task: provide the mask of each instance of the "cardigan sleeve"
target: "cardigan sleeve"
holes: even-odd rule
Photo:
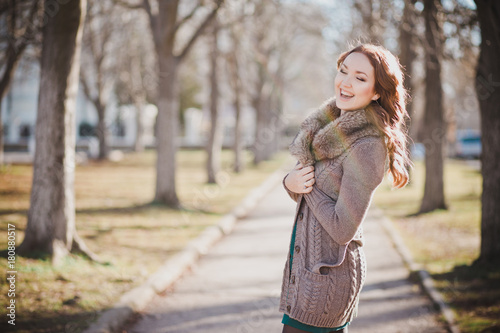
[[[383,180],[385,161],[387,153],[384,143],[380,140],[368,140],[353,146],[343,162],[343,173],[338,198],[336,202],[314,185],[313,190],[309,193],[304,195],[305,200],[318,221],[337,244],[344,245],[350,242],[354,237],[365,216],[371,202],[373,194],[375,190]]]
[[[287,174],[283,179],[282,183],[284,188],[288,194],[291,198],[293,200],[297,203],[300,196],[300,194],[294,192],[289,190],[286,185],[285,183],[286,177],[289,175]]]

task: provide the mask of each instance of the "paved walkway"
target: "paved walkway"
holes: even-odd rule
[[[210,333],[280,333],[282,328],[281,321],[282,314],[278,312],[280,284],[290,238],[295,204],[279,185],[264,197],[250,216],[238,222],[232,234],[224,238],[212,248],[208,254],[202,258],[196,267],[162,295],[156,296],[134,325],[128,328],[126,332],[163,333],[191,333],[195,332]],[[419,293],[419,289],[407,280],[408,272],[375,215],[371,212],[364,224],[366,243],[365,250],[368,263],[368,277],[361,298],[359,316],[349,328],[349,333],[447,332],[438,322],[430,301]]]

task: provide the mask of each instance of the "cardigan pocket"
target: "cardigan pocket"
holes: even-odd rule
[[[333,263],[320,262],[315,264],[312,268],[312,272],[315,274],[321,274],[321,269],[324,268],[334,268],[339,266],[343,263],[346,256],[347,249],[350,243],[348,243],[348,244],[340,246],[338,252],[338,258],[337,262]]]
[[[298,282],[298,291],[297,306],[303,311],[310,313],[316,313],[319,315],[323,313],[323,309],[327,301],[327,292],[332,283],[332,281],[329,275],[321,275],[313,273],[304,268],[301,273],[299,273],[300,278]]]

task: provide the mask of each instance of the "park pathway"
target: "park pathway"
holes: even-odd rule
[[[280,185],[267,194],[248,217],[238,222],[232,234],[222,239],[199,262],[193,270],[187,273],[169,290],[155,298],[134,324],[125,329],[130,333],[249,333],[280,333],[282,328],[281,321],[282,314],[278,312],[279,295],[282,273],[287,253],[294,214],[294,204]],[[349,328],[349,333],[410,333],[415,332],[430,333],[447,331],[438,321],[430,301],[420,293],[419,288],[407,280],[408,272],[375,214],[371,210],[364,224],[366,243],[365,250],[368,263],[368,275],[361,298],[358,317]]]

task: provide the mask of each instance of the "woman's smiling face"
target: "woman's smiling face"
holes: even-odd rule
[[[376,100],[380,97],[375,91],[375,80],[374,69],[367,56],[361,53],[350,53],[341,65],[335,80],[336,106],[343,111],[351,111],[365,108],[372,100]]]

